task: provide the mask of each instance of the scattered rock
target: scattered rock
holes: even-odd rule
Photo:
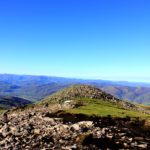
[[[133,124],[130,119],[117,118],[103,117],[93,118],[95,117],[89,117],[82,115],[61,115],[61,117],[56,113],[52,113],[48,112],[47,106],[42,108],[31,109],[20,111],[22,110],[11,113],[11,112],[6,115],[9,119],[9,122],[0,122],[0,150],[37,150],[41,149],[45,150],[52,149],[57,150],[61,149],[68,150],[80,150],[78,149],[85,150],[114,149],[114,150],[121,149],[133,149],[146,150],[150,149],[150,130],[144,134],[133,127],[132,126]],[[76,118],[76,120],[67,119],[70,118]]]

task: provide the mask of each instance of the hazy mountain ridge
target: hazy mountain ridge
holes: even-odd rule
[[[40,100],[47,96],[73,84],[84,84],[93,85],[100,88],[108,93],[112,94],[118,98],[132,101],[133,102],[146,103],[150,103],[150,89],[149,84],[143,83],[122,82],[115,82],[103,80],[87,80],[75,79],[67,78],[55,77],[39,76],[21,75],[1,74],[0,75],[0,95],[9,96],[15,96],[27,99],[34,101]],[[126,85],[131,85],[129,86]]]
[[[9,97],[7,96],[3,97],[5,96],[0,96],[0,105],[1,109],[9,109],[15,107],[19,107],[29,104],[31,104],[31,101],[21,98],[17,97]]]
[[[104,86],[106,87],[97,86],[99,87],[108,93],[109,93],[115,96],[120,99],[128,100],[132,102],[141,103],[148,103],[146,104],[150,103],[150,88],[148,87],[137,87],[121,86]]]

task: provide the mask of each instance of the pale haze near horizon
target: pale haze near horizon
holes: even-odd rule
[[[82,78],[115,80],[124,81],[129,81],[150,82],[150,62],[149,58],[150,54],[150,16],[150,2],[147,0],[143,1],[137,0],[130,0],[122,1],[118,0],[110,1],[112,0],[100,1],[96,0],[92,1],[85,0],[81,1],[77,0],[73,1],[66,0],[62,1],[58,0],[54,1],[42,0],[44,1],[26,0],[13,0],[0,1],[0,34],[0,51],[1,55],[0,62],[0,73],[24,74],[56,76]]]

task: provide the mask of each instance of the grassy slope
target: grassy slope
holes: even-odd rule
[[[4,113],[3,112],[7,111],[5,110],[0,108],[0,115]]]
[[[139,106],[145,109],[150,111],[150,106],[148,105],[138,104]]]
[[[114,117],[124,117],[128,116],[133,117],[147,118],[149,119],[150,117],[150,115],[145,114],[134,110],[127,110],[123,108],[118,104],[115,104],[107,101],[101,100],[85,99],[77,99],[78,103],[83,103],[83,106],[77,107],[79,108],[74,108],[66,111],[70,113],[81,114],[92,115],[94,114],[100,116],[106,116],[110,115]]]

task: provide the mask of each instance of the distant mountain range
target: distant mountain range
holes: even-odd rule
[[[22,75],[2,74],[0,74],[0,95],[5,96],[9,96],[18,97],[29,100],[33,101],[37,101],[43,99],[43,98],[60,90],[73,84],[84,84],[93,85],[113,95],[118,98],[133,101],[131,102],[146,103],[150,103],[150,84],[146,83],[126,82],[122,81],[124,82],[101,80],[90,80],[76,79],[70,78],[54,77],[42,76]]]

